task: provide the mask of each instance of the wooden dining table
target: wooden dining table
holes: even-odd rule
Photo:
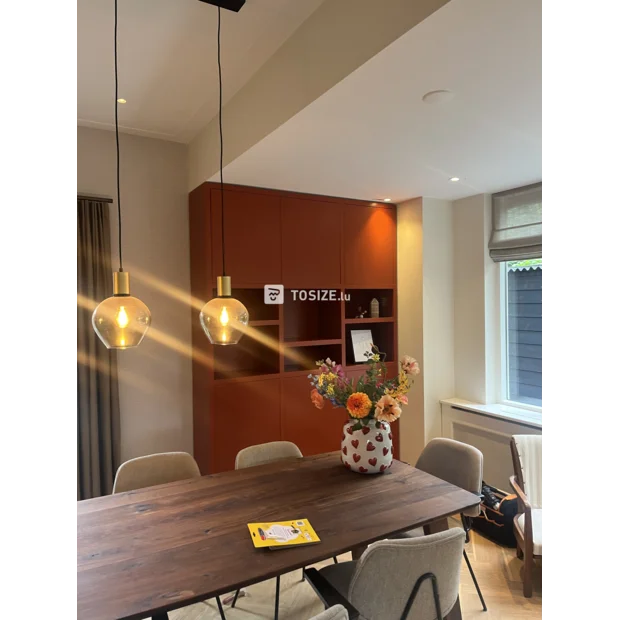
[[[447,517],[479,503],[479,497],[397,460],[384,474],[364,475],[347,470],[341,463],[339,451],[300,459],[292,459],[78,502],[77,616],[84,620],[125,620],[151,617],[165,618],[168,611],[196,603],[312,564],[414,528],[426,526],[427,532],[447,529]],[[318,544],[275,550],[253,548],[247,523],[292,520],[308,518],[321,540]],[[458,600],[448,618],[461,618]]]

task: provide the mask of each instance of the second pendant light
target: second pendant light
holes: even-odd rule
[[[218,6],[218,22],[217,41],[219,85],[219,120],[220,142],[220,179],[222,222],[222,276],[217,276],[217,297],[211,300],[204,305],[200,313],[200,322],[210,342],[215,345],[231,345],[239,342],[249,321],[249,314],[247,308],[239,301],[232,297],[232,289],[231,278],[225,273],[225,222],[224,199],[223,164],[222,94],[221,44],[220,40],[221,26],[221,10]]]

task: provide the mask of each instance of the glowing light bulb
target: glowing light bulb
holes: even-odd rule
[[[221,339],[222,343],[227,343],[228,339],[228,336],[226,331],[223,331],[221,335]]]
[[[222,309],[219,319],[220,324],[224,327],[228,325],[229,321],[229,315],[226,307],[225,305]]]
[[[121,328],[126,328],[129,323],[129,319],[128,315],[124,306],[120,306],[119,310],[116,317],[116,321],[117,325]]]

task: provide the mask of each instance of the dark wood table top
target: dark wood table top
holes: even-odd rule
[[[339,451],[302,459],[296,459],[78,502],[78,618],[87,620],[139,619],[181,607],[306,566],[380,539],[444,518],[479,503],[478,497],[399,461],[383,475],[360,475],[341,466]],[[247,527],[248,522],[277,521],[307,517],[321,539],[319,544],[278,550],[254,549]]]

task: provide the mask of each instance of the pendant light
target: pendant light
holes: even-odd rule
[[[221,10],[218,5],[218,30],[217,35],[219,86],[219,119],[220,141],[220,179],[222,222],[222,276],[217,276],[217,296],[205,304],[200,313],[200,322],[210,342],[215,345],[229,345],[238,343],[242,336],[244,327],[248,325],[249,315],[247,308],[239,301],[232,297],[231,277],[225,273],[224,196],[223,169],[223,141],[222,118],[222,80],[220,35],[221,27]]]
[[[115,118],[116,140],[116,167],[118,218],[119,270],[113,274],[113,296],[106,299],[97,306],[92,316],[92,325],[98,336],[108,349],[126,349],[138,346],[144,337],[151,323],[151,316],[148,307],[139,299],[130,295],[129,273],[123,270],[122,251],[122,234],[120,184],[120,156],[118,118],[118,78],[117,55],[118,1],[115,0],[114,47],[115,79]]]

